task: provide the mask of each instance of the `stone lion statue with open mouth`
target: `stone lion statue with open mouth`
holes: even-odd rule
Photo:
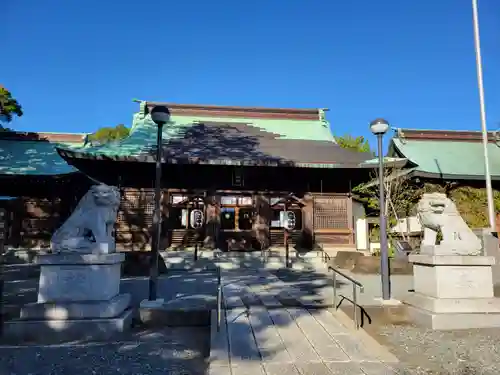
[[[103,254],[115,252],[115,241],[113,235],[113,230],[116,220],[118,210],[120,203],[120,193],[117,187],[102,184],[92,186],[80,201],[72,214],[53,235],[51,241],[51,249],[53,253],[90,253]]]
[[[482,245],[481,241],[468,226],[464,220],[460,215],[454,202],[443,193],[427,193],[422,196],[417,206],[417,214],[421,224],[424,229],[424,237],[421,246],[420,253],[431,253],[435,255],[480,255],[482,250]],[[437,235],[439,231],[442,235],[442,239],[440,243],[436,245]]]

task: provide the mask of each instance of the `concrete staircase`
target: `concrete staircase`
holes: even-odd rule
[[[356,330],[351,320],[340,310],[323,308],[307,298],[312,294],[310,288],[304,288],[303,281],[300,277],[295,282],[288,283],[275,275],[273,271],[244,272],[240,270],[223,271],[223,307],[220,326],[218,330],[216,310],[212,311],[211,324],[211,344],[209,370],[209,375],[272,375],[276,374],[301,375],[317,374],[322,375],[344,374],[363,375],[377,375],[396,374],[397,359],[362,330]],[[332,288],[327,282],[317,286],[322,290]],[[317,281],[322,276],[314,276],[309,282]]]

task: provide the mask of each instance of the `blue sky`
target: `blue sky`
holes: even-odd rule
[[[367,123],[374,117],[384,116],[396,127],[480,130],[480,125],[470,0],[256,0],[108,1],[4,0],[2,6],[3,52],[8,51],[0,60],[0,83],[11,90],[24,107],[25,115],[10,126],[20,130],[90,132],[102,126],[113,126],[119,123],[130,124],[132,112],[138,107],[132,99],[204,104],[292,107],[327,107],[334,134],[368,135]],[[489,130],[496,130],[500,123],[500,0],[479,0],[488,123]]]

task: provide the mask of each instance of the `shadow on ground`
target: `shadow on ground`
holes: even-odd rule
[[[127,334],[122,336],[111,342],[95,342],[83,344],[68,344],[53,346],[44,346],[0,347],[0,374],[30,374],[35,375],[50,374],[59,375],[72,373],[77,374],[127,375],[146,374],[184,374],[201,375],[206,374],[207,368],[206,359],[209,353],[209,328],[186,328],[165,328],[152,331],[138,328]]]
[[[50,346],[23,345],[19,347],[0,346],[0,373],[63,374],[72,372],[96,374],[154,374],[173,373],[204,374],[206,370],[210,336],[208,327],[157,328],[149,329],[136,323],[131,332],[118,335],[109,340],[87,342],[82,341]],[[275,296],[293,306],[293,298],[286,299],[286,293],[295,290],[319,305],[328,304],[330,296],[325,291],[332,287],[331,275],[310,271],[300,271],[289,269],[281,269],[270,272],[257,272],[253,270],[227,272],[228,278],[232,282],[239,277],[247,285],[241,296],[246,308],[260,305],[258,298],[264,295]],[[176,307],[195,304],[210,309],[215,307],[217,285],[215,272],[210,270],[196,272],[180,271],[170,272],[160,283],[160,295]],[[24,303],[37,301],[38,275],[34,266],[24,266],[15,271],[13,267],[5,284],[5,305],[19,309]],[[365,311],[372,319],[372,324],[365,325],[365,329],[382,344],[391,348],[395,344],[377,332],[380,327],[401,326],[411,326],[404,313],[394,308],[390,314],[368,306]],[[233,324],[233,333],[238,339],[238,352],[249,364],[260,360],[248,356],[254,349],[254,336],[269,328],[269,321],[262,320],[253,327],[253,332],[245,322]],[[132,293],[134,306],[147,296],[147,277],[129,277],[122,279],[122,291]],[[470,365],[465,364],[453,371],[434,371],[426,373],[449,375],[453,374],[472,375],[485,373]],[[288,312],[281,309],[273,324],[280,325],[295,324]],[[271,346],[264,351],[266,356],[277,355],[282,348]],[[416,363],[409,363],[408,367],[400,370],[401,374],[413,374]],[[342,307],[349,317],[352,311],[350,304]],[[298,309],[294,313],[316,313]],[[419,366],[426,368],[427,362]],[[338,282],[337,289],[344,283]]]

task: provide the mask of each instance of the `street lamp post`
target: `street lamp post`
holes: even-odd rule
[[[162,159],[162,138],[163,126],[170,121],[170,112],[166,106],[155,106],[151,111],[151,119],[157,126],[157,134],[155,168],[155,195],[153,221],[153,234],[151,248],[150,276],[149,281],[149,300],[152,301],[156,300],[157,296],[158,266],[159,251],[161,232],[161,189],[162,167],[161,163]]]
[[[383,141],[383,136],[389,129],[389,124],[386,120],[379,118],[370,123],[370,130],[377,138],[378,143],[379,173],[379,204],[380,212],[379,216],[380,228],[380,241],[381,263],[382,300],[390,300],[390,288],[389,265],[386,218],[385,213],[385,199],[384,176]]]

